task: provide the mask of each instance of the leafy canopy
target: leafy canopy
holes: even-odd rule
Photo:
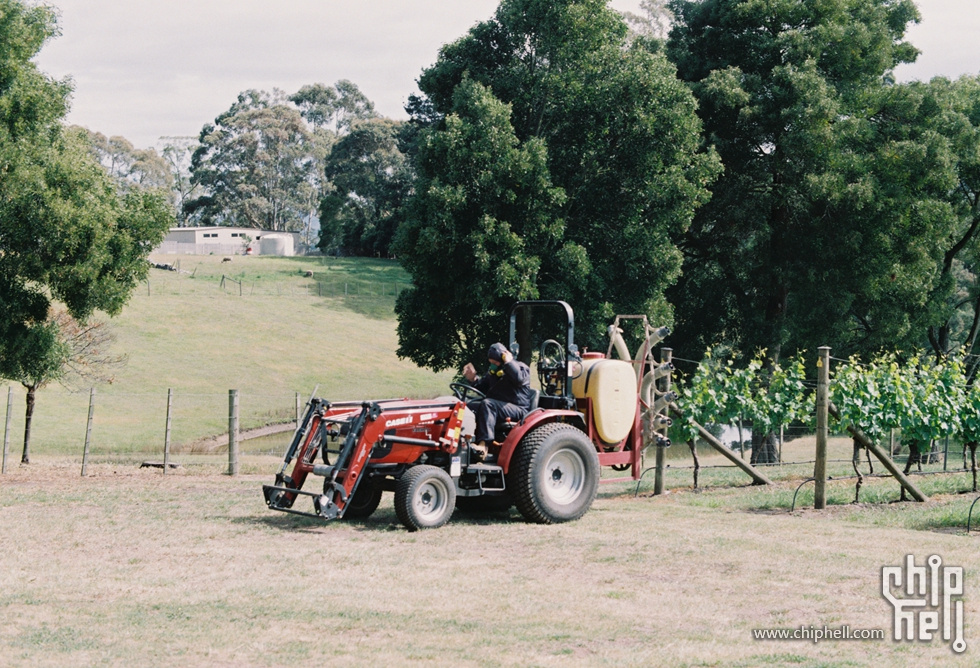
[[[162,238],[173,219],[163,195],[136,189],[119,198],[110,177],[94,160],[84,131],[62,127],[70,89],[67,83],[54,81],[39,72],[31,60],[46,40],[58,32],[52,10],[12,0],[0,0],[0,170],[4,175],[0,182],[0,376],[20,381],[48,364],[59,343],[48,316],[53,301],[61,302],[73,318],[83,322],[97,309],[113,315],[123,307],[133,287],[147,274],[146,255]]]
[[[671,240],[685,229],[716,171],[712,156],[699,153],[699,127],[693,99],[665,58],[630,43],[623,19],[600,0],[503,0],[493,17],[443,49],[437,62],[420,76],[419,87],[425,97],[409,103],[414,123],[422,127],[413,162],[419,179],[398,250],[417,287],[404,293],[395,309],[399,316],[400,354],[424,365],[441,368],[480,358],[486,344],[501,337],[510,303],[521,298],[565,299],[574,306],[580,343],[601,347],[606,325],[616,313],[644,313],[657,322],[670,322],[670,310],[662,290],[677,278],[681,256]]]
[[[707,141],[720,155],[726,171],[714,187],[712,201],[700,210],[684,239],[684,278],[670,294],[679,312],[677,338],[698,349],[722,340],[742,350],[765,349],[773,356],[826,344],[843,351],[874,350],[887,343],[900,347],[922,334],[913,325],[929,308],[927,296],[936,285],[936,267],[949,224],[942,201],[952,181],[943,150],[931,135],[908,133],[903,89],[890,83],[894,66],[914,60],[916,50],[902,39],[907,25],[919,18],[912,0],[704,0],[671,2],[676,21],[666,50],[697,98]]]

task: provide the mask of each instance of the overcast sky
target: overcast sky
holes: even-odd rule
[[[160,136],[196,136],[202,127],[233,104],[239,92],[252,88],[270,91],[276,87],[289,94],[310,83],[332,84],[341,79],[354,81],[385,117],[405,118],[403,107],[422,69],[436,61],[439,48],[463,35],[472,25],[493,15],[498,0],[44,0],[59,9],[62,35],[47,44],[37,59],[40,68],[55,78],[72,77],[75,89],[69,121],[109,135],[122,135],[139,147],[157,146]],[[980,73],[980,0],[917,0],[923,19],[907,36],[923,52],[917,63],[896,71],[901,80]],[[611,0],[613,8],[636,12],[641,0]]]

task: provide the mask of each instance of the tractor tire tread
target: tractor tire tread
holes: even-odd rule
[[[543,524],[559,523],[578,519],[589,510],[598,492],[599,466],[594,447],[582,431],[572,425],[564,423],[549,423],[535,429],[525,436],[518,448],[516,458],[512,461],[508,478],[508,487],[512,493],[515,504],[524,518],[531,522]],[[555,513],[548,509],[542,501],[537,472],[539,453],[546,447],[551,447],[554,440],[561,439],[563,435],[589,444],[587,451],[582,453],[585,457],[586,475],[590,479],[586,481],[586,487],[577,500],[569,513]]]

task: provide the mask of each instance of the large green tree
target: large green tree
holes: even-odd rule
[[[192,182],[202,188],[204,194],[185,204],[185,212],[206,224],[221,224],[281,231],[302,230],[311,209],[313,184],[310,176],[319,166],[314,159],[311,133],[300,112],[278,91],[271,94],[262,91],[250,90],[242,93],[228,110],[202,129],[198,146],[192,158]]]
[[[356,122],[348,133],[335,142],[325,160],[324,174],[328,185],[320,204],[320,248],[328,253],[337,248],[356,255],[388,256],[395,231],[404,214],[404,203],[412,185],[411,170],[405,155],[400,148],[400,137],[406,128],[405,124],[385,119],[372,119]]]
[[[715,173],[712,157],[699,152],[699,124],[692,95],[677,79],[667,59],[630,42],[623,19],[602,0],[503,0],[493,17],[441,51],[438,61],[418,79],[423,96],[409,102],[414,123],[424,127],[415,159],[419,180],[398,253],[412,275],[416,287],[401,294],[397,307],[401,355],[437,369],[479,358],[486,343],[501,336],[510,302],[523,297],[562,298],[574,304],[581,344],[601,346],[605,328],[615,313],[643,313],[664,324],[672,317],[662,291],[678,276],[681,257],[673,241],[687,226],[697,205],[708,197],[706,187]],[[481,159],[498,153],[506,158],[500,165]],[[471,152],[478,157],[471,162],[463,160]],[[535,233],[522,235],[525,224]]]
[[[971,378],[976,374],[978,359],[976,355],[977,339],[980,332],[980,205],[980,76],[965,76],[953,81],[938,77],[927,83],[912,83],[907,86],[908,132],[940,138],[947,144],[947,162],[954,174],[953,184],[948,189],[949,214],[953,222],[943,242],[943,253],[937,290],[929,299],[939,312],[927,323],[929,341],[935,354],[940,358],[961,350],[969,355],[968,373]]]
[[[726,170],[683,239],[684,277],[670,294],[678,309],[678,341],[693,351],[723,340],[748,353],[765,348],[772,359],[791,351],[828,344],[841,353],[914,345],[922,340],[923,329],[915,323],[928,319],[950,221],[944,199],[953,182],[943,142],[933,133],[910,130],[909,90],[890,81],[894,66],[915,60],[916,50],[902,39],[907,26],[919,17],[911,0],[826,0],[818,3],[793,0],[676,0],[670,4],[677,20],[668,44],[668,53],[697,97],[706,140],[720,155]]]
[[[549,182],[544,143],[537,138],[521,144],[511,125],[511,110],[482,85],[467,79],[456,89],[453,109],[437,130],[421,136],[416,157],[416,195],[409,204],[408,219],[399,229],[397,244],[402,262],[413,278],[414,287],[401,293],[396,306],[399,316],[400,354],[438,370],[476,357],[476,349],[500,337],[502,322],[498,316],[515,300],[540,297],[537,285],[544,254],[566,255],[569,266],[584,274],[589,264],[578,246],[562,246],[563,223],[556,216],[565,194]]]
[[[63,128],[62,120],[67,110],[69,83],[54,81],[38,71],[32,59],[47,39],[58,33],[53,11],[13,0],[0,1],[0,171],[0,313],[0,377],[22,382],[47,365],[59,344],[58,333],[49,317],[53,302],[60,302],[75,320],[84,322],[96,309],[114,315],[123,307],[133,288],[147,273],[146,255],[160,241],[173,219],[162,195],[134,189],[120,198],[111,178],[93,158],[84,130]]]

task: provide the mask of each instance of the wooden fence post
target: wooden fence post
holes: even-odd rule
[[[0,469],[0,473],[6,473],[7,462],[9,454],[10,432],[10,428],[12,412],[13,396],[12,397],[13,388],[8,385],[6,415],[4,433],[2,461],[2,469]]]
[[[81,470],[81,476],[85,477],[87,469],[87,462],[89,454],[93,421],[94,413],[95,389],[93,386],[90,390],[90,398],[85,439],[84,446]]]
[[[166,474],[169,467],[170,448],[171,440],[172,415],[173,395],[173,388],[168,388],[165,432],[163,467],[164,474]]]
[[[826,346],[818,347],[818,359],[817,364],[818,374],[816,396],[816,449],[814,471],[815,490],[814,509],[824,509],[826,505],[826,477],[828,426],[830,348]]]
[[[237,475],[239,471],[238,441],[239,429],[239,397],[238,390],[229,390],[229,462],[228,475]]]
[[[660,495],[664,493],[664,473],[666,458],[666,447],[655,446],[655,472],[654,495]],[[661,348],[662,358],[661,363],[666,364],[672,361],[672,348]],[[663,392],[669,392],[671,388],[671,376],[668,372],[664,379],[663,388]],[[665,425],[661,427],[666,437],[667,426]]]

